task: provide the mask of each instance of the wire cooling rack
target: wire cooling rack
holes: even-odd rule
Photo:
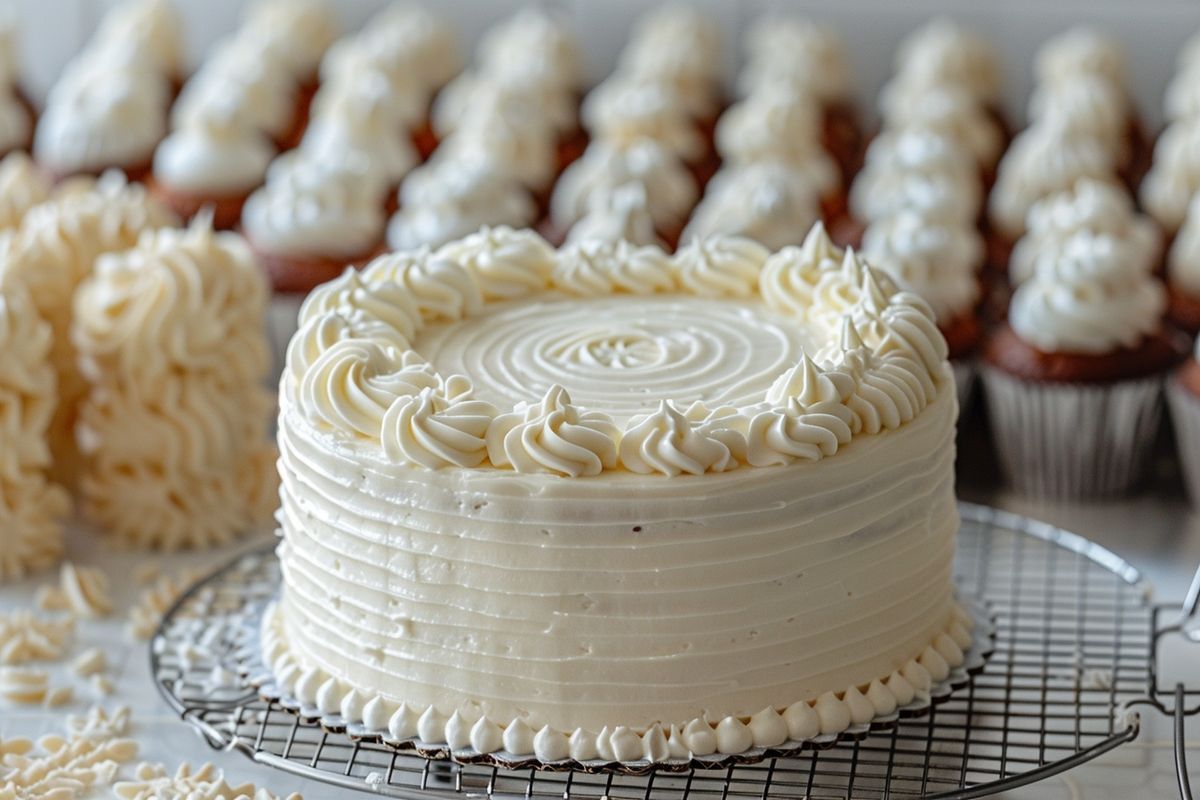
[[[1138,572],[1110,552],[1074,534],[1011,514],[964,503],[955,569],[960,594],[986,604],[994,615],[996,638],[993,655],[973,681],[920,717],[902,720],[889,730],[800,755],[722,769],[629,776],[602,772],[514,770],[430,760],[327,730],[259,697],[235,671],[254,635],[254,621],[278,589],[278,565],[270,549],[246,555],[194,586],[166,616],[151,646],[151,671],[164,698],[215,748],[239,750],[259,762],[331,784],[405,798],[491,797],[648,799],[787,798],[810,800],[931,797],[971,798],[1026,785],[1078,765],[1135,738],[1140,726],[1136,706],[1146,705],[1173,716],[1181,732],[1184,716],[1200,712],[1200,690],[1161,684],[1156,655],[1160,639],[1171,634],[1200,638],[1189,626],[1189,608],[1152,606]],[[1181,736],[1176,750],[1181,797],[1191,800]],[[1191,616],[1200,602],[1200,575],[1189,597]]]

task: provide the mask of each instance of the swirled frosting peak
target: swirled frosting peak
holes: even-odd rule
[[[671,476],[686,474],[698,475],[710,471],[718,472],[736,467],[737,463],[727,444],[717,437],[706,433],[695,425],[668,401],[663,400],[655,413],[634,417],[630,421],[620,442],[620,457],[622,465],[631,472],[646,473],[656,472]]]
[[[306,297],[300,309],[298,319],[301,326],[319,314],[331,311],[337,311],[351,314],[358,312],[388,325],[405,337],[411,340],[418,329],[421,317],[417,304],[409,293],[396,283],[384,282],[367,283],[354,268],[347,268],[340,277],[319,286]]]
[[[821,222],[816,222],[800,247],[785,247],[772,255],[764,262],[759,281],[759,290],[766,305],[781,312],[802,315],[812,306],[816,287],[822,273],[837,268],[844,258],[844,251],[834,245]]]
[[[617,466],[620,431],[610,417],[602,412],[583,411],[573,405],[567,391],[559,384],[550,388],[540,402],[532,404],[519,404],[513,412],[498,416],[487,431],[487,449],[493,466],[512,468],[518,472],[548,472],[573,477],[594,475]]]
[[[498,411],[491,403],[460,396],[451,398],[431,387],[425,387],[416,395],[402,395],[394,400],[382,419],[381,440],[385,456],[398,463],[407,463],[435,470],[446,466],[477,467],[487,456],[486,434]]]
[[[369,283],[390,282],[402,286],[412,297],[423,319],[427,321],[444,319],[452,320],[476,313],[483,307],[483,296],[476,280],[464,265],[452,259],[435,256],[427,246],[417,250],[392,253],[378,257],[363,269],[363,279]]]
[[[669,256],[656,246],[637,247],[623,240],[612,241],[592,239],[567,245],[558,252],[551,282],[557,287],[572,293],[582,295],[608,294],[619,292],[642,295],[668,291],[674,287],[674,279]]]
[[[509,299],[541,290],[546,287],[554,267],[554,251],[539,235],[529,229],[519,230],[503,226],[481,228],[478,232],[444,246],[437,251],[437,257],[462,265],[474,278],[485,299]]]
[[[752,239],[733,236],[714,236],[706,238],[695,238],[677,250],[672,259],[677,281],[684,289],[699,296],[720,297],[751,297],[757,290],[761,271],[770,254],[768,249]]]

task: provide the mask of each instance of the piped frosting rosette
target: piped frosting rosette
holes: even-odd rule
[[[596,238],[553,249],[532,231],[490,228],[441,247],[389,254],[318,288],[304,301],[280,386],[286,549],[296,525],[287,497],[301,488],[290,468],[304,439],[341,456],[410,471],[475,473],[500,482],[515,475],[586,483],[625,473],[650,480],[693,479],[835,459],[856,441],[914,425],[931,404],[953,404],[953,383],[946,348],[929,305],[847,251],[836,249],[819,223],[802,244],[772,253],[753,241],[730,236],[694,240],[672,257],[659,248]],[[569,377],[535,397],[505,405],[479,396],[467,376],[441,373],[413,345],[429,330],[547,297],[564,302],[610,296],[631,299],[682,296],[761,301],[765,308],[812,330],[818,346],[781,370],[758,397],[741,404],[682,402],[668,397],[625,419],[573,400]],[[566,727],[488,707],[405,702],[322,668],[295,649],[277,609],[264,619],[263,654],[277,689],[303,706],[389,740],[482,755],[502,752],[547,761],[663,761],[735,754],[833,735],[914,702],[961,663],[970,643],[969,620],[957,610],[924,646],[877,679],[751,714],[661,721],[646,726]],[[567,360],[600,357],[584,343]]]

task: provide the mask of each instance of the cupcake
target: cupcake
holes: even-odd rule
[[[695,179],[685,165],[655,141],[644,139],[629,143],[595,141],[590,144],[582,157],[568,167],[554,187],[550,201],[547,237],[552,241],[561,241],[568,229],[586,213],[593,194],[610,192],[617,187],[636,181],[645,189],[647,208],[659,236],[672,247],[677,241],[683,226],[695,206],[699,193]]]
[[[1052,113],[1058,117],[1065,136],[1072,138],[1080,136],[1095,139],[1109,150],[1111,158],[1119,173],[1132,186],[1140,178],[1138,174],[1141,144],[1131,131],[1132,119],[1127,95],[1119,86],[1095,75],[1083,74],[1068,80],[1039,85],[1031,96],[1028,115],[1032,124]]]
[[[412,172],[400,187],[399,208],[387,224],[387,245],[394,250],[414,250],[423,246],[437,247],[472,233],[485,226],[530,227],[537,219],[537,206],[527,189],[509,176],[493,171],[485,163],[435,159]]]
[[[739,74],[737,83],[739,96],[746,96],[768,85],[781,84],[814,96],[822,109],[822,140],[826,148],[840,164],[846,177],[857,171],[863,140],[861,119],[855,100],[855,86],[844,41],[834,29],[807,19],[766,14],[749,27],[745,41],[747,62]]]
[[[1168,288],[1168,317],[1173,324],[1192,335],[1200,334],[1200,194],[1191,201],[1185,222],[1172,243],[1166,259],[1166,276]]]
[[[1139,198],[1142,205],[1170,236],[1174,235],[1183,224],[1191,199],[1200,189],[1200,117],[1180,120],[1172,123],[1163,131],[1154,147],[1152,164],[1139,189]]]
[[[980,314],[982,295],[981,272],[985,257],[985,246],[981,234],[972,226],[926,219],[916,212],[903,211],[875,221],[864,231],[861,253],[870,263],[888,272],[901,288],[916,293],[926,301],[934,313],[937,325],[946,340],[958,388],[960,409],[966,407],[974,377],[973,358],[982,340],[984,329]]]
[[[1127,252],[1139,270],[1149,273],[1157,271],[1162,253],[1162,235],[1154,221],[1145,215],[1137,213],[1130,194],[1121,186],[1092,179],[1080,179],[1067,190],[1051,195],[1035,203],[1029,213],[1026,233],[1014,246],[1009,262],[1008,278],[1012,284],[1020,283],[1033,275],[1036,261],[1046,253],[1059,248],[1076,233],[1087,231],[1107,234],[1124,243]]]
[[[1167,299],[1163,288],[1138,260],[1129,242],[1105,233],[1082,230],[1035,260],[1033,276],[1018,287],[1011,302],[1009,322],[990,335],[983,346],[983,376],[996,446],[1009,481],[1026,494],[1056,499],[1116,496],[1137,484],[1155,439],[1160,414],[1163,378],[1181,357],[1185,345],[1162,322]]]
[[[822,216],[822,195],[810,172],[787,164],[763,161],[725,167],[715,175],[680,238],[681,243],[721,235],[752,239],[774,251],[789,245],[799,245],[808,231]]]
[[[269,169],[266,183],[246,200],[242,215],[242,231],[277,293],[306,293],[317,285],[340,275],[348,264],[362,264],[382,250],[386,216],[383,209],[387,186],[365,164],[344,162],[333,164],[300,157],[278,159]]]
[[[1024,234],[1030,210],[1038,200],[1074,186],[1081,179],[1094,179],[1102,182],[1119,183],[1116,164],[1111,151],[1103,142],[1093,136],[1070,133],[1058,114],[1049,114],[1016,136],[999,165],[996,182],[988,198],[989,263],[1000,272],[1007,271],[1009,258],[1014,243]]]
[[[1185,486],[1193,505],[1200,505],[1200,343],[1197,349],[1167,383],[1166,393],[1183,472]]]
[[[940,132],[920,127],[881,132],[866,150],[864,168],[855,178],[848,195],[848,217],[834,223],[831,229],[837,242],[858,246],[864,227],[876,220],[890,217],[902,211],[913,210],[928,220],[957,223],[962,226],[976,226],[980,218],[983,204],[983,188],[973,156],[961,143]]]
[[[222,122],[215,118],[202,119],[171,133],[155,151],[152,174],[146,182],[152,194],[183,219],[190,220],[204,207],[211,207],[212,226],[218,230],[233,229],[240,220],[244,204],[252,191],[262,184],[275,151],[274,146],[257,131],[241,127],[228,120]]]

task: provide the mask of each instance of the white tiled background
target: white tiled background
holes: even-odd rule
[[[1120,36],[1130,47],[1135,97],[1147,120],[1157,121],[1163,90],[1179,46],[1191,33],[1200,30],[1200,3],[1195,0],[898,0],[697,0],[697,4],[709,10],[726,31],[729,72],[746,22],[769,8],[799,12],[836,24],[849,42],[863,97],[871,97],[888,75],[895,45],[904,34],[934,14],[948,12],[986,32],[1003,50],[1008,71],[1010,105],[1019,110],[1029,90],[1031,56],[1041,40],[1075,22],[1092,22]],[[44,92],[69,54],[84,40],[106,8],[118,0],[14,0],[23,29],[24,56],[36,93]],[[588,54],[588,63],[595,78],[607,72],[631,20],[651,3],[646,0],[542,0],[542,5],[561,8],[574,20]],[[218,35],[233,28],[242,0],[175,0],[186,19],[190,60],[196,63]],[[430,4],[458,23],[465,42],[470,43],[491,23],[532,0],[432,0]],[[386,0],[332,0],[347,30],[357,27]]]

